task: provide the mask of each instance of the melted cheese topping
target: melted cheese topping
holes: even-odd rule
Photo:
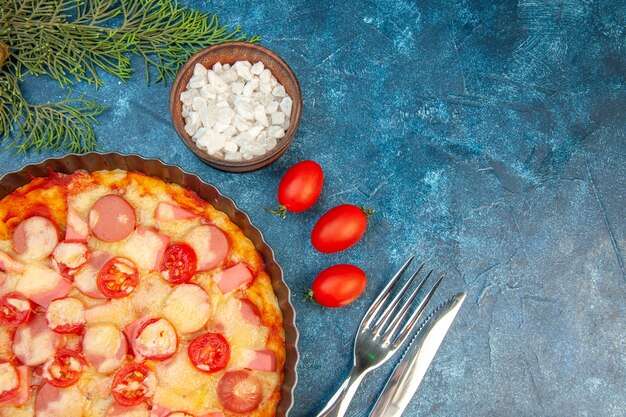
[[[172,285],[164,281],[158,273],[153,273],[144,277],[129,298],[136,317],[147,316],[158,317],[162,316],[162,310],[164,302],[167,296],[172,290]]]
[[[140,354],[144,356],[167,355],[175,352],[177,345],[177,338],[175,330],[169,322],[163,319],[161,319],[146,326],[137,337],[135,341],[135,347]]]
[[[60,326],[68,324],[86,324],[85,313],[85,308],[82,302],[76,298],[68,297],[52,301],[49,305],[46,314],[46,318],[50,327],[53,329]]]
[[[87,369],[82,375],[77,385],[85,398],[91,399],[86,404],[84,414],[86,416],[104,416],[113,403],[111,395],[111,389],[113,376],[105,376],[92,370]]]
[[[50,220],[39,216],[35,216],[24,221],[22,225],[25,229],[26,249],[19,257],[24,260],[40,260],[46,258],[54,249],[58,242],[57,232]]]
[[[13,406],[3,407],[0,406],[0,417],[33,417],[32,407],[33,406],[29,404],[28,406],[16,407]]]
[[[133,308],[130,299],[127,297],[117,299],[113,299],[99,305],[87,309],[85,313],[86,321],[89,324],[108,323],[113,324],[119,328],[123,328],[128,324],[134,320]]]
[[[187,345],[180,348],[176,355],[169,360],[156,365],[156,374],[160,383],[155,392],[154,402],[170,410],[177,410],[184,409],[197,415],[202,415],[213,409],[217,403],[216,390],[220,375],[202,373],[197,370],[191,362],[187,354]]]
[[[25,269],[21,275],[17,284],[16,291],[22,293],[28,297],[50,291],[56,288],[62,278],[57,272],[45,266],[38,264],[27,264]]]
[[[90,188],[85,190],[81,190],[81,192],[73,195],[68,199],[70,205],[81,218],[85,220],[88,216],[89,209],[95,204],[95,202],[105,195],[110,194],[110,188],[95,184],[90,184]]]
[[[167,245],[167,241],[164,236],[149,230],[143,229],[137,229],[132,233],[130,237],[126,242],[122,250],[130,260],[132,260],[140,270],[155,270],[158,268],[157,263],[160,263],[160,258],[162,257]]]
[[[106,373],[111,372],[117,368],[121,364],[123,357],[121,359],[118,354],[124,342],[124,337],[116,327],[110,324],[99,324],[92,327],[88,327],[85,332],[83,340],[83,351],[86,356],[103,359],[98,369],[101,372]]]
[[[83,349],[86,354],[92,354],[105,357],[112,356],[117,352],[120,346],[120,337],[119,330],[113,325],[102,324],[88,328],[85,333],[83,343]]]
[[[76,268],[84,264],[87,259],[87,247],[81,243],[61,242],[55,249],[53,253],[54,259],[58,262],[70,268]]]
[[[243,318],[238,300],[231,298],[226,298],[215,304],[212,313],[223,329],[223,333],[231,345],[254,348],[260,348],[265,346],[265,342],[268,336],[268,327],[256,326]],[[231,360],[237,360],[237,351],[232,357],[231,355]],[[241,363],[247,363],[243,359]]]
[[[11,347],[13,340],[13,333],[12,329],[6,328],[4,326],[0,326],[0,360],[9,361],[11,360],[13,356],[12,347]]]
[[[174,325],[179,332],[185,334],[195,332],[199,330],[206,324],[210,317],[211,309],[209,298],[207,294],[201,287],[191,284],[181,284],[174,288],[170,294],[166,299],[163,311],[163,315]]]
[[[73,208],[68,208],[67,219],[68,227],[71,227],[76,235],[80,236],[82,241],[87,236],[89,231],[87,224]]]
[[[43,363],[49,358],[53,356],[56,350],[58,337],[54,332],[40,325],[34,325],[34,320],[45,320],[37,316],[29,326],[19,327],[16,332],[12,348],[16,356],[25,364],[29,366],[35,366]]]
[[[98,271],[90,265],[85,265],[74,277],[74,284],[82,293],[87,294],[98,294],[99,292],[97,285],[97,279]]]
[[[50,401],[46,403],[45,408],[41,410],[37,410],[37,417],[81,417],[83,408],[84,400],[82,394],[76,385],[60,390],[58,398],[54,401]]]
[[[125,407],[124,410],[119,412],[115,414],[112,412],[107,413],[106,417],[114,416],[117,417],[148,417],[151,415],[149,411],[146,406],[142,407],[138,406],[136,407]],[[169,417],[171,416],[166,416]]]
[[[16,368],[10,363],[5,362],[0,364],[0,394],[13,390],[18,387],[19,383],[19,379]]]
[[[223,235],[213,227],[205,225],[201,225],[192,229],[184,236],[183,241],[189,244],[194,250],[197,256],[197,262],[198,270],[202,271],[213,268],[222,260],[223,252],[228,244]]]

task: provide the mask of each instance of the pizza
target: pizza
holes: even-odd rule
[[[0,417],[36,416],[41,417],[187,417],[274,416],[279,402],[285,359],[285,342],[281,312],[261,256],[252,243],[228,216],[189,190],[140,173],[114,170],[66,174],[52,173],[46,178],[37,178],[0,200]]]

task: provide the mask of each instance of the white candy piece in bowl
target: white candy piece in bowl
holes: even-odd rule
[[[193,75],[179,98],[182,103],[182,114],[186,123],[184,128],[198,147],[212,156],[229,161],[249,160],[266,154],[276,147],[288,128],[293,102],[283,87],[262,62],[238,61],[231,65],[217,62],[210,70],[200,64],[196,64]]]

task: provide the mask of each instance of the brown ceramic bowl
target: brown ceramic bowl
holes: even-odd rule
[[[210,166],[227,172],[249,172],[265,167],[279,158],[290,146],[296,131],[299,125],[302,112],[302,98],[299,84],[292,70],[278,55],[266,48],[259,45],[245,42],[226,42],[209,47],[193,55],[187,63],[182,67],[174,81],[170,94],[170,112],[173,124],[179,136],[188,148],[193,152],[204,162]],[[185,121],[182,115],[182,103],[179,96],[185,90],[189,80],[192,76],[195,65],[199,63],[210,69],[217,62],[232,64],[242,60],[248,61],[252,63],[261,62],[269,69],[293,100],[293,105],[290,117],[290,124],[283,138],[279,140],[275,148],[266,154],[249,160],[237,161],[227,161],[213,157],[198,147],[184,129]]]
[[[215,186],[205,182],[197,176],[185,171],[177,166],[169,165],[157,159],[147,159],[137,155],[124,155],[117,153],[103,153],[91,152],[84,155],[70,154],[60,158],[50,158],[38,163],[27,165],[16,171],[0,175],[0,199],[37,177],[48,177],[52,171],[69,174],[77,170],[95,171],[119,169],[139,172],[162,179],[167,182],[175,183],[192,191],[211,204],[217,209],[226,213],[229,217],[253,243],[263,258],[282,312],[285,337],[286,357],[283,383],[281,389],[281,399],[275,417],[288,417],[294,399],[293,394],[297,380],[297,366],[299,359],[297,346],[299,335],[295,323],[295,310],[291,302],[291,293],[284,279],[283,271],[275,259],[273,250],[265,241],[260,230],[253,225],[246,213],[240,210],[231,199],[221,194]]]

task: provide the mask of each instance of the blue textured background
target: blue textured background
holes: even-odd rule
[[[104,149],[139,154],[177,164],[211,182],[237,201],[274,247],[293,291],[301,335],[299,377],[293,417],[313,416],[339,385],[349,368],[353,336],[361,315],[389,276],[413,252],[446,277],[436,302],[462,289],[468,292],[467,301],[405,416],[626,416],[626,292],[623,248],[626,244],[626,54],[626,7],[624,1],[448,1],[434,2],[396,1],[222,1],[186,3],[219,14],[224,24],[242,25],[248,33],[263,35],[262,43],[284,57],[298,76],[304,96],[304,113],[293,146],[277,163],[259,172],[241,175],[221,173],[205,166],[181,144],[170,123],[168,112],[168,85],[146,87],[141,75],[125,84],[107,76],[108,85],[96,92],[86,85],[77,88],[110,106],[96,130]],[[315,221],[326,209],[347,202],[374,207],[377,211],[362,242],[344,253],[323,256],[312,248],[307,237]],[[313,209],[282,221],[261,209],[275,204],[276,187],[281,176],[292,163],[308,158],[317,160],[327,172],[323,196]],[[365,296],[347,308],[331,310],[303,302],[300,294],[323,268],[346,261],[361,266],[370,278]],[[388,365],[366,379],[349,415],[365,416],[391,369]],[[34,101],[55,98],[55,85],[41,78],[28,80],[23,89]],[[3,172],[50,155],[15,157],[6,152],[0,156]]]

